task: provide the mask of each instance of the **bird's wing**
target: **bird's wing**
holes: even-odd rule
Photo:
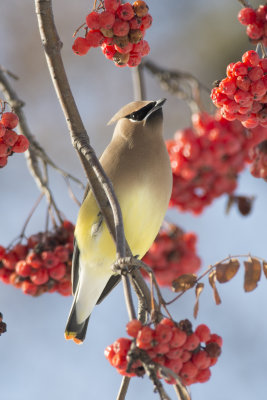
[[[79,257],[80,253],[78,245],[76,240],[74,237],[74,247],[72,261],[71,277],[72,287],[72,294],[74,295],[76,291],[78,283],[79,277]]]
[[[96,304],[100,304],[104,299],[113,289],[120,281],[121,280],[121,276],[119,275],[112,275],[107,283],[98,300]]]

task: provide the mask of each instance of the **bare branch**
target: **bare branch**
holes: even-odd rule
[[[137,101],[141,101],[145,99],[146,98],[145,89],[144,79],[143,72],[143,67],[141,63],[140,65],[134,68],[132,68],[132,80],[133,84],[134,100]]]

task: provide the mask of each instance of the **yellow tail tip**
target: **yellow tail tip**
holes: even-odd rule
[[[76,337],[76,333],[74,332],[65,332],[65,339],[68,340],[72,340],[77,344],[81,344],[83,343],[82,340],[81,340],[77,338]]]

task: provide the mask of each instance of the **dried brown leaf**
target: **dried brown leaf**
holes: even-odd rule
[[[216,271],[214,270],[212,270],[209,275],[209,282],[213,290],[214,299],[216,304],[217,305],[221,304],[221,300],[218,292],[216,286],[215,281],[216,283]]]
[[[194,314],[193,312],[194,318],[197,318],[198,313],[199,309],[199,299],[200,295],[202,292],[204,288],[204,284],[202,283],[198,283],[196,286],[195,290],[196,298],[195,304],[194,307]]]
[[[238,260],[236,259],[232,259],[228,261],[230,262],[224,263],[220,263],[216,265],[216,277],[219,283],[225,283],[229,281],[235,276],[238,271],[240,264]]]
[[[175,292],[182,292],[187,290],[191,288],[195,285],[197,280],[197,276],[194,274],[184,274],[179,277],[172,282],[172,290]]]
[[[226,207],[226,211],[225,211],[227,215],[229,214],[231,209],[235,203],[235,197],[233,195],[229,195],[228,198],[228,199]]]
[[[251,258],[247,261],[244,261],[245,271],[244,284],[244,288],[245,292],[249,292],[254,290],[257,286],[258,281],[260,280],[261,274],[261,264],[259,260],[255,258]]]
[[[265,261],[262,262],[263,270],[264,274],[267,279],[267,262]]]

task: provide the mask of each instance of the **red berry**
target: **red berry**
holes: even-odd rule
[[[2,122],[0,120],[0,138],[4,136],[6,132],[6,129]]]
[[[120,0],[106,0],[104,1],[105,9],[111,12],[115,13],[118,8],[119,7],[121,3],[120,4]]]
[[[25,260],[21,260],[16,263],[15,271],[16,269],[17,274],[23,277],[28,277],[30,275],[31,271],[31,266],[28,264],[27,264]]]
[[[0,168],[4,167],[7,163],[7,156],[5,157],[0,157]]]
[[[136,338],[139,331],[142,327],[142,323],[139,320],[135,319],[127,323],[126,328],[126,332],[127,330],[128,335]]]
[[[74,42],[72,48],[73,52],[76,54],[81,56],[87,54],[88,50],[89,52],[90,47],[86,39],[81,37],[77,37]]]
[[[119,20],[121,19],[116,19],[113,25],[112,29],[115,35],[120,37],[121,36],[126,36],[129,32],[130,29],[129,24],[127,21]]]
[[[162,324],[158,324],[155,329],[155,340],[159,343],[169,343],[173,335],[173,332],[172,327]]]
[[[203,324],[199,324],[195,330],[195,333],[198,337],[201,343],[202,342],[207,342],[210,338],[210,330],[207,325]]]
[[[59,259],[54,252],[50,251],[44,251],[43,253],[42,251],[41,257],[43,261],[43,265],[47,268],[52,268],[58,265],[60,261]]]
[[[70,254],[69,249],[68,251],[67,247],[59,245],[59,246],[56,247],[54,251],[55,256],[62,262],[67,262],[69,260]]]
[[[132,30],[140,29],[142,21],[142,19],[135,16],[136,17],[132,18],[129,22],[130,28]]]
[[[100,27],[109,30],[111,30],[115,21],[115,16],[112,12],[108,11],[103,11],[103,12],[99,14]]]
[[[116,50],[114,46],[110,45],[104,45],[106,46],[102,46],[102,51],[106,58],[107,58],[111,60],[113,60],[113,58],[117,50]]]
[[[12,130],[8,129],[7,129],[2,139],[4,143],[8,146],[13,147],[16,142],[18,138],[18,136],[16,132]]]
[[[113,349],[113,345],[109,346],[107,346],[104,352],[105,357],[106,357],[111,364],[112,360],[112,359],[115,354],[114,350]]]
[[[32,252],[27,255],[26,260],[27,264],[29,264],[32,268],[36,269],[40,268],[43,264],[43,262],[40,257],[39,255],[34,252]]]
[[[207,369],[203,369],[199,371],[198,371],[197,375],[195,377],[196,381],[202,383],[203,383],[209,380],[211,376],[211,373],[209,368],[205,368]]]
[[[29,149],[29,142],[27,138],[23,135],[18,135],[17,138],[15,145],[12,147],[12,151],[16,153],[22,153]]]
[[[236,91],[236,87],[234,79],[230,78],[225,78],[220,82],[219,87],[222,93],[228,95],[234,95],[235,91]]]
[[[65,276],[66,272],[66,265],[64,263],[60,263],[55,266],[56,267],[49,268],[49,275],[52,279],[56,280],[60,280]]]
[[[13,129],[18,125],[19,120],[18,116],[15,113],[11,112],[6,112],[2,114],[1,123],[6,127],[4,128]]]
[[[243,63],[245,64],[249,67],[254,67],[258,65],[260,60],[259,56],[256,51],[250,50],[243,54],[242,59]]]
[[[0,157],[5,157],[10,154],[10,146],[9,146],[6,144],[2,142],[0,142]]]
[[[90,30],[87,34],[85,40],[86,38],[87,45],[90,47],[96,47],[101,46],[101,45],[104,41],[104,37],[100,31],[98,30]]]
[[[179,359],[170,359],[172,360],[168,360],[165,362],[165,366],[173,371],[174,373],[179,374],[183,366],[183,362]]]
[[[23,281],[21,287],[22,291],[26,294],[28,294],[34,296],[37,292],[37,286],[34,284],[28,281]]]
[[[32,273],[30,277],[32,281],[35,285],[41,285],[47,282],[49,278],[49,275],[47,269],[43,267],[40,268],[35,271],[37,272]]]
[[[198,337],[195,333],[192,333],[192,334],[188,336],[186,341],[184,345],[183,346],[184,349],[187,350],[191,351],[196,349],[199,346],[200,342],[199,338]]]
[[[210,365],[210,358],[205,350],[201,350],[198,352],[193,354],[191,359],[193,363],[197,368],[202,370],[208,368]]]
[[[250,39],[256,40],[260,39],[263,35],[264,34],[264,30],[263,25],[256,23],[247,25],[246,32]]]
[[[122,20],[128,21],[132,19],[135,15],[133,7],[130,3],[124,3],[119,6],[116,12],[117,16]]]
[[[186,333],[177,327],[175,327],[172,329],[173,333],[170,343],[170,346],[174,348],[183,346],[185,343],[187,339],[187,337]]]
[[[256,81],[262,78],[264,74],[264,73],[261,67],[259,66],[255,66],[257,67],[253,67],[248,73],[248,76],[251,81]]]
[[[126,338],[118,338],[113,344],[113,348],[114,352],[120,355],[121,356],[126,356],[130,348],[132,342],[130,339]]]
[[[134,67],[138,66],[141,62],[141,56],[138,54],[132,52],[131,54],[130,52],[130,56],[128,61],[127,64],[130,67]]]
[[[248,76],[247,75],[245,76],[238,76],[236,80],[236,86],[240,89],[244,91],[248,91],[249,90],[251,81],[250,80]]]
[[[249,7],[248,7],[241,9],[238,14],[238,19],[240,23],[244,25],[248,25],[254,23],[256,20],[256,11],[253,9]]]
[[[57,286],[57,290],[60,294],[64,296],[68,296],[72,294],[72,286],[70,281],[66,280],[67,281],[60,281]]]
[[[247,66],[243,63],[239,61],[235,63],[232,69],[233,72],[235,76],[242,76],[247,75],[248,70]]]
[[[99,13],[95,12],[97,11],[93,11],[87,15],[86,18],[86,23],[89,28],[94,29],[99,29],[101,27],[99,19]]]
[[[221,348],[222,347],[223,341],[222,337],[216,334],[211,334],[210,338],[207,342],[207,344],[209,343],[213,343],[213,342],[218,344]]]
[[[180,371],[179,375],[183,378],[193,378],[198,374],[198,370],[196,366],[190,361],[187,361],[187,362],[183,364],[182,369]]]
[[[125,356],[124,356],[120,354],[115,354],[112,359],[111,364],[115,367],[122,370],[125,370],[127,366],[127,362]]]
[[[143,349],[147,349],[151,347],[153,338],[154,338],[154,332],[149,326],[145,326],[138,332],[137,339],[136,343],[139,348]]]
[[[151,15],[149,14],[146,15],[142,18],[141,29],[147,29],[152,25],[153,19]]]

